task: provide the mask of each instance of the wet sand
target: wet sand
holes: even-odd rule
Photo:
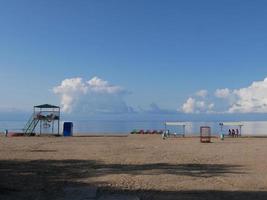
[[[199,142],[199,138],[170,138],[163,141],[159,135],[131,135],[127,137],[71,137],[67,138],[59,137],[14,137],[10,138],[0,137],[0,199],[64,199],[64,187],[96,187],[98,195],[116,193],[134,194],[140,199],[263,199],[267,199],[267,138],[227,138],[223,141],[213,138],[211,144],[203,144]]]

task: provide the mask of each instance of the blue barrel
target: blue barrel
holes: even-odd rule
[[[73,136],[73,123],[71,122],[64,122],[63,127],[63,136]]]

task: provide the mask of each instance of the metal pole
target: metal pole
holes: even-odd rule
[[[52,112],[52,116],[51,114],[52,118],[52,134],[54,134],[54,112],[55,114],[54,110],[55,110],[53,107]]]
[[[40,120],[40,136],[42,132],[42,130],[41,132],[42,128],[42,120]]]
[[[59,114],[58,119],[58,136],[59,134],[60,129],[59,131],[60,128],[60,109],[59,107],[59,111],[58,116]]]
[[[40,117],[40,136],[42,132],[42,118],[39,116],[37,117]],[[40,115],[42,114],[42,108],[40,108],[38,115]]]
[[[52,119],[52,134],[54,134],[54,119]]]

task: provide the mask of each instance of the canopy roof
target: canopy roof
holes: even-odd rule
[[[225,126],[244,126],[242,122],[224,122],[220,123],[220,125]]]
[[[184,122],[165,122],[165,125],[168,126],[186,126],[186,123]]]
[[[34,106],[34,108],[58,108],[58,109],[61,107],[49,104],[41,104],[43,105]]]

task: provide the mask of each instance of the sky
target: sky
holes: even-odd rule
[[[143,115],[150,117],[156,115],[169,116],[171,115],[196,117],[220,115],[247,116],[266,119],[267,105],[267,2],[263,0],[201,0],[164,0],[108,0],[104,1],[90,0],[56,0],[0,0],[0,116],[12,112],[31,112],[32,106],[45,103],[60,105],[66,115],[92,118],[103,115],[108,116],[107,118]]]

